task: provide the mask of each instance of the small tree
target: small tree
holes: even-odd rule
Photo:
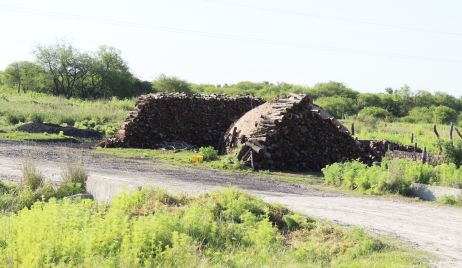
[[[159,92],[174,92],[191,93],[191,87],[189,83],[183,80],[181,80],[175,77],[166,77],[168,76],[162,74],[154,81],[153,82],[153,87],[154,91]]]

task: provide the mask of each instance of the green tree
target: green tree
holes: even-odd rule
[[[316,99],[318,98],[325,97],[341,97],[353,99],[356,99],[359,94],[359,92],[353,90],[347,87],[343,84],[338,82],[331,81],[329,82],[316,84],[312,89],[308,91],[308,95],[309,95]]]
[[[322,97],[315,100],[315,103],[319,105],[325,109],[335,117],[338,118],[343,118],[346,116],[353,115],[357,113],[357,109],[354,100],[349,98],[341,97]]]
[[[157,92],[176,92],[187,93],[187,94],[191,93],[191,87],[189,83],[183,80],[181,80],[175,77],[169,77],[165,75],[161,75],[154,81],[153,82],[153,90]]]
[[[357,99],[357,103],[358,109],[362,109],[368,107],[382,107],[382,103],[380,98],[378,94],[368,93],[362,93],[358,95]]]
[[[444,124],[448,124],[451,122],[457,122],[458,116],[459,114],[453,109],[449,107],[445,106],[437,106],[432,109],[433,111],[433,122],[436,123]]]
[[[37,62],[41,65],[44,70],[51,75],[54,87],[53,93],[56,95],[62,95],[69,99],[74,93],[74,89],[79,80],[84,78],[87,73],[87,65],[86,65],[89,55],[80,53],[77,49],[66,43],[59,43],[52,46],[38,46],[35,52],[37,58]]]
[[[24,93],[28,90],[39,90],[46,86],[46,75],[39,65],[31,62],[25,61],[15,62],[11,64],[6,68],[4,73],[6,85],[17,88],[19,94],[22,88]]]

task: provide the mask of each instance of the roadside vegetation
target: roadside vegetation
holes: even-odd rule
[[[0,181],[0,213],[13,212],[17,212],[24,208],[30,208],[35,202],[42,201],[47,201],[53,198],[62,198],[86,192],[86,182],[88,177],[84,168],[80,165],[71,165],[64,167],[61,180],[58,185],[54,185],[50,182],[47,182],[43,176],[32,162],[28,160],[23,162],[22,179],[21,183],[9,183]]]
[[[17,213],[0,215],[0,265],[32,267],[49,266],[92,267],[264,267],[428,267],[424,254],[366,234],[359,228],[344,229],[330,223],[317,221],[292,212],[281,206],[268,204],[259,199],[234,189],[202,195],[196,198],[190,198],[183,195],[171,196],[160,190],[144,189],[118,196],[109,204],[102,204],[89,200],[58,200],[53,198],[48,201],[39,201]]]
[[[392,160],[385,160],[378,166],[369,166],[359,161],[332,164],[323,169],[323,173],[327,184],[344,187],[353,190],[363,191],[370,194],[377,194],[392,193],[406,195],[408,194],[412,183],[419,183],[437,186],[444,186],[456,188],[462,188],[462,169],[453,164],[446,164],[435,166],[419,163],[414,161],[398,159]]]

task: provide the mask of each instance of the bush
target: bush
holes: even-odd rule
[[[63,168],[62,175],[62,182],[67,183],[81,184],[81,187],[86,188],[86,183],[88,179],[88,175],[83,165],[79,163],[77,164],[68,164],[64,170]]]
[[[43,123],[44,121],[44,116],[42,114],[35,111],[33,112],[31,112],[28,117],[27,120],[31,122],[38,123]]]
[[[429,123],[433,122],[433,114],[431,109],[427,107],[415,107],[410,111],[408,116],[402,118],[402,121],[413,123]]]
[[[344,118],[345,118],[345,116],[353,115],[357,113],[357,109],[354,100],[349,98],[334,96],[330,97],[322,97],[315,100],[315,103],[320,106],[327,110],[333,116],[339,119]]]
[[[378,107],[367,107],[363,109],[358,113],[358,120],[365,122],[376,121],[374,120],[380,119],[384,119],[390,117],[390,113],[386,110],[382,108]]]
[[[67,181],[61,183],[56,191],[56,197],[59,198],[63,198],[77,194],[83,193],[86,191],[84,186],[79,183],[75,183]]]
[[[450,142],[444,142],[442,148],[443,146],[443,155],[446,160],[450,163],[456,164],[455,165],[459,168],[462,164],[462,142],[456,142],[454,145]]]
[[[30,188],[31,190],[35,190],[39,188],[43,183],[44,181],[42,176],[36,168],[34,164],[29,160],[27,160],[23,162],[22,175],[22,183],[26,186]]]
[[[218,151],[211,146],[207,146],[209,147],[201,147],[199,150],[199,154],[203,156],[203,161],[209,162],[210,161],[214,161],[218,159]]]
[[[359,189],[367,193],[373,194],[396,193],[406,195],[409,193],[410,185],[414,182],[426,184],[462,188],[462,168],[457,168],[456,164],[445,164],[434,167],[430,165],[408,160],[401,160],[397,159],[389,161],[384,160],[380,166],[368,166],[358,161],[347,162],[343,163],[335,163],[326,167],[322,170],[326,184],[344,187],[353,190]]]
[[[433,122],[435,123],[444,124],[448,124],[451,122],[457,122],[458,116],[458,112],[455,110],[446,106],[437,106],[432,109],[433,111]]]
[[[444,195],[440,198],[440,202],[444,204],[451,205],[456,205],[458,202],[458,198],[457,200],[456,196],[452,195]]]

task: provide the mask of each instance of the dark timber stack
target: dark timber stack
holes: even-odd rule
[[[158,148],[173,142],[185,143],[196,146],[213,146],[218,147],[223,135],[231,124],[249,110],[263,103],[261,99],[248,96],[231,97],[224,95],[189,95],[177,93],[160,93],[141,96],[137,102],[135,111],[131,112],[119,131],[111,138],[99,145],[103,147],[125,147],[148,148]]]
[[[360,146],[363,153],[361,160],[366,163],[371,165],[375,162],[381,162],[384,156],[389,152],[415,153],[422,153],[422,150],[416,146],[402,145],[390,142],[386,140],[379,141],[375,140],[359,140]]]
[[[237,158],[256,169],[288,170],[293,171],[319,171],[328,164],[359,158],[361,154],[359,147],[346,128],[337,120],[321,108],[312,103],[307,96],[294,94],[289,97],[266,103],[248,112],[230,127],[225,135],[226,153],[238,147]]]

